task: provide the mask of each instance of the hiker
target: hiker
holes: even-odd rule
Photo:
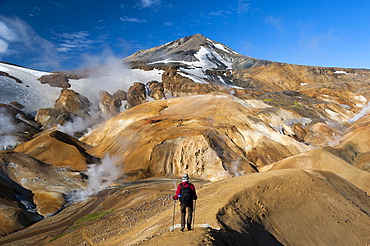
[[[188,231],[189,230],[193,229],[191,228],[193,213],[193,200],[197,200],[197,194],[196,196],[195,186],[191,183],[189,182],[189,178],[188,174],[184,174],[182,177],[182,182],[178,185],[177,189],[176,194],[173,198],[175,200],[179,199],[181,204],[181,231],[184,231],[185,227],[185,223],[186,211],[187,209],[188,214],[186,223]]]

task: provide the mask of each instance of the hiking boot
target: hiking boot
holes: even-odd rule
[[[183,232],[184,232],[184,229],[186,228],[184,228],[179,229]]]
[[[191,230],[193,229],[190,227],[187,228],[189,232]]]

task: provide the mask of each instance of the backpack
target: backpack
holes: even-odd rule
[[[187,205],[191,205],[193,202],[193,191],[190,189],[191,183],[190,184],[189,182],[187,187],[185,187],[182,182],[180,185],[181,186],[180,191],[180,198],[181,204]]]

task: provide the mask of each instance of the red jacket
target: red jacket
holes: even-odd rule
[[[182,183],[184,187],[188,187],[189,184],[190,186],[190,188],[193,192],[193,196],[194,200],[197,200],[197,194],[196,196],[195,186],[187,181],[183,182]],[[181,191],[181,185],[180,183],[177,187],[176,195],[172,198],[174,199],[175,199],[175,200],[179,198],[179,195]]]

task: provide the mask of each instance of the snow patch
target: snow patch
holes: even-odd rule
[[[218,65],[222,64],[225,65],[228,69],[232,69],[232,61],[230,60],[228,61],[223,58],[216,52],[205,47],[201,46],[199,51],[194,55],[200,62],[198,66],[201,66],[203,69],[218,68]]]
[[[215,47],[226,52],[230,53],[230,51],[225,48],[226,47],[221,44],[214,44]]]
[[[45,75],[49,75],[53,73],[44,72],[35,70],[22,67],[12,65],[8,64],[0,63],[0,71],[8,72],[12,72],[16,71],[28,74],[36,77],[40,77]]]
[[[207,38],[208,41],[218,49],[219,49],[225,52],[239,55],[239,53],[219,43],[215,43],[211,40]]]
[[[53,107],[54,103],[60,95],[60,88],[51,87],[50,85],[46,84],[41,84],[41,82],[37,80],[40,76],[51,74],[51,73],[42,72],[30,69],[15,66],[7,64],[0,63],[0,71],[4,71],[8,73],[8,74],[21,80],[24,83],[18,83],[13,79],[4,76],[0,76],[0,87],[1,103],[9,104],[11,102],[16,101],[21,104],[25,106],[25,111],[31,112],[39,110],[40,108],[44,108]]]
[[[206,80],[210,78],[205,74],[205,70],[216,69],[224,66],[228,69],[232,69],[232,60],[226,60],[223,58],[216,52],[205,47],[201,46],[200,50],[194,55],[198,60],[194,62],[186,62],[182,61],[180,62],[187,65],[191,68],[180,68],[181,73],[179,74],[192,80],[197,83],[208,83]],[[226,84],[220,76],[220,83]]]
[[[205,80],[207,77],[204,73],[202,69],[200,68],[196,68],[190,69],[180,68],[180,71],[184,71],[182,72],[177,72],[182,76],[188,78],[197,83],[207,84],[209,83]]]
[[[345,72],[347,71],[336,71],[333,73],[338,74],[346,75],[350,75],[352,74]]]
[[[218,76],[219,81],[221,81],[224,85],[228,85],[227,84],[223,79],[221,76]]]

